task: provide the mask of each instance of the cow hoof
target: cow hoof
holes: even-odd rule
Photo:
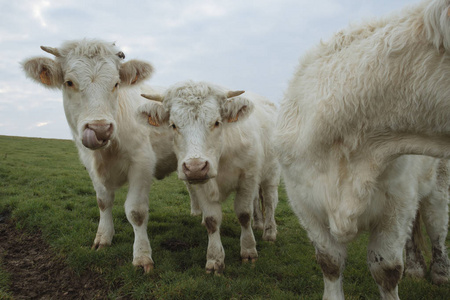
[[[415,266],[413,267],[406,267],[405,270],[405,276],[417,279],[423,279],[425,276],[425,270],[420,266]]]
[[[405,276],[408,277],[416,279],[423,279],[425,276],[424,272],[421,270],[411,270],[407,269],[409,270],[405,270]]]
[[[97,251],[107,247],[111,245],[110,244],[102,243],[94,243],[91,248],[93,250],[97,250]]]
[[[206,274],[212,274],[212,272],[215,276],[219,276],[223,275],[223,268],[222,270],[206,269]]]
[[[450,281],[450,263],[445,254],[445,258],[439,259],[432,261],[430,266],[432,282],[437,285],[440,285],[446,283]]]
[[[262,222],[260,221],[255,221],[252,227],[255,230],[262,230],[260,231],[264,230],[264,227]]]
[[[450,281],[450,277],[449,270],[437,270],[432,268],[431,273],[431,279],[433,283],[437,285],[441,285],[449,282]]]
[[[242,259],[242,263],[246,264],[247,263],[250,261],[252,264],[256,263],[257,259],[257,257],[243,257]]]
[[[224,263],[222,263],[214,261],[208,261],[206,265],[206,273],[208,274],[215,273],[213,274],[219,276],[223,274],[223,271],[225,267]]]
[[[275,242],[276,240],[277,231],[271,230],[266,230],[263,235],[262,238],[264,241]]]
[[[148,257],[141,257],[133,260],[133,265],[136,267],[141,267],[143,268],[145,273],[150,273],[154,268],[154,263],[152,259]]]

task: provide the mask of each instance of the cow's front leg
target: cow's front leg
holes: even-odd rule
[[[220,228],[222,220],[222,212],[221,203],[219,199],[219,193],[217,185],[214,180],[210,180],[203,184],[186,184],[188,185],[191,196],[195,198],[202,212],[202,224],[206,227],[208,235],[207,260],[205,268],[206,268],[206,273],[213,273],[217,275],[222,274],[225,267],[225,254],[220,235]]]
[[[114,199],[114,191],[108,190],[101,184],[94,184],[95,190],[96,190],[97,202],[100,212],[100,216],[98,228],[94,242],[91,249],[100,249],[105,247],[111,245],[112,240],[114,235],[114,227],[113,223],[112,210]]]
[[[235,212],[238,218],[241,228],[240,245],[241,243],[241,257],[243,262],[251,261],[255,262],[258,256],[256,248],[256,242],[251,225],[251,217],[253,213],[253,201],[257,194],[258,190],[258,186],[251,180],[242,180],[240,186],[237,190],[235,198],[234,205]]]
[[[149,206],[148,201],[148,195],[151,183],[151,176],[148,172],[151,168],[145,168],[145,165],[135,165],[130,167],[129,176],[129,189],[125,205],[125,210],[127,218],[133,227],[135,238],[133,246],[133,265],[143,267],[146,273],[153,269],[154,263],[151,256],[152,252],[147,233],[148,211]]]
[[[331,235],[327,228],[321,226],[314,228],[314,232],[309,232],[309,236],[313,242],[315,248],[316,260],[322,270],[324,283],[324,290],[323,299],[332,300],[332,299],[337,300],[344,299],[343,286],[343,276],[342,276],[345,266],[345,262],[347,254],[346,246],[340,243],[337,243]]]
[[[398,284],[402,276],[403,270],[403,261],[402,256],[403,250],[406,240],[406,234],[401,234],[400,229],[381,230],[375,229],[371,234],[368,247],[367,258],[370,271],[379,288],[381,299],[399,299],[398,294]],[[408,224],[403,224],[405,229]],[[390,216],[386,216],[388,219]]]
[[[221,241],[220,232],[220,227],[222,220],[222,213],[221,206],[218,202],[214,202],[204,207],[203,214],[203,223],[207,229],[208,237],[207,260],[205,268],[207,273],[211,273],[214,272],[214,274],[218,275],[222,274],[225,267],[224,258],[225,260],[225,252]]]

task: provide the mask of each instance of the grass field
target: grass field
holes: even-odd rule
[[[189,197],[183,183],[173,175],[161,181],[154,181],[150,195],[150,202],[148,231],[156,267],[151,274],[143,274],[142,270],[134,268],[131,263],[132,259],[133,230],[126,218],[123,207],[127,188],[123,188],[117,192],[113,214],[116,234],[111,247],[97,251],[90,250],[95,235],[99,216],[94,189],[86,171],[79,161],[74,144],[70,141],[0,136],[0,214],[8,211],[19,229],[32,233],[39,231],[54,250],[56,255],[63,258],[77,275],[90,271],[100,274],[110,289],[108,298],[159,299],[321,299],[323,288],[322,274],[315,260],[314,249],[290,208],[284,190],[280,186],[280,199],[276,214],[278,226],[278,237],[275,243],[262,241],[260,231],[255,232],[259,257],[255,265],[241,263],[239,241],[240,229],[230,199],[223,205],[224,215],[221,234],[226,255],[224,275],[219,277],[205,273],[207,238],[206,230],[201,224],[201,217],[190,216]],[[378,290],[369,273],[366,262],[366,252],[367,236],[363,234],[349,246],[347,266],[344,275],[344,289],[347,299],[379,299]],[[432,285],[429,277],[425,280],[403,279],[398,287],[401,299],[450,299],[450,284],[440,286]],[[9,278],[0,261],[0,297],[8,294]]]

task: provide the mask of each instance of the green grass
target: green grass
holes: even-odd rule
[[[101,274],[110,289],[109,298],[158,299],[321,299],[323,290],[322,274],[315,260],[313,247],[290,208],[284,190],[280,186],[280,199],[276,214],[279,234],[276,243],[262,241],[260,232],[255,232],[259,257],[255,265],[241,263],[239,240],[240,229],[230,200],[223,204],[224,217],[221,230],[222,240],[226,254],[224,275],[220,277],[205,274],[207,237],[206,230],[201,224],[201,217],[190,216],[189,196],[183,183],[173,175],[161,181],[154,181],[150,195],[148,233],[152,247],[155,270],[150,274],[143,274],[142,270],[134,268],[131,263],[132,259],[133,230],[126,218],[123,208],[127,187],[122,188],[117,192],[113,214],[116,234],[111,247],[98,251],[90,250],[96,232],[99,214],[93,187],[86,171],[80,162],[74,144],[70,141],[0,136],[0,213],[8,209],[19,228],[30,232],[40,231],[57,254],[63,257],[78,275],[89,270]],[[347,299],[379,299],[378,289],[367,268],[366,259],[367,236],[363,234],[349,246],[349,257],[344,275],[344,289]],[[427,280],[413,280],[405,277],[398,286],[401,299],[450,299],[450,284],[439,286],[432,285],[428,276]],[[8,298],[8,275],[4,272],[0,261],[0,298]],[[171,251],[166,245],[175,239],[186,245],[177,251]]]

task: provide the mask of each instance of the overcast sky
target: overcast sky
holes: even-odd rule
[[[237,90],[241,89],[256,92],[278,103],[281,99],[301,55],[309,48],[351,23],[357,23],[366,18],[380,16],[418,1],[396,0],[261,0],[257,1],[235,0],[212,1],[198,0],[123,1],[111,0],[90,1],[58,0],[0,0],[0,135],[71,139],[71,135],[64,116],[61,91],[46,89],[26,78],[19,63],[29,56],[51,56],[40,49],[40,45],[58,47],[63,41],[85,38],[97,38],[113,42],[126,54],[126,60],[134,58],[150,61],[157,70],[147,84],[166,86],[186,79],[205,80]]]

